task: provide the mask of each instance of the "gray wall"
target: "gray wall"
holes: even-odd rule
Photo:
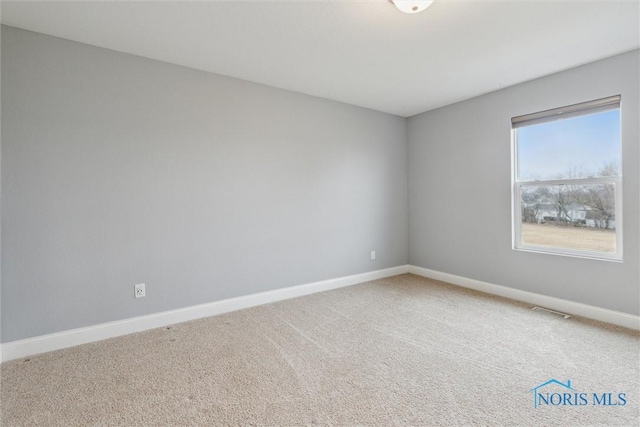
[[[2,277],[2,229],[1,225],[2,221],[1,215],[2,215],[2,162],[2,140],[1,136],[2,134],[1,105],[0,107],[0,343],[2,343]],[[2,60],[1,49],[0,50],[0,71],[1,69],[1,64]],[[0,30],[0,47],[1,45],[2,39],[1,35],[2,33]],[[1,100],[1,86],[0,82],[0,98]],[[1,70],[0,72],[0,81],[1,83]],[[1,360],[1,354],[0,357]]]
[[[639,241],[639,104],[639,54],[638,50],[408,118],[409,158],[409,196],[410,264],[475,279],[638,315],[640,302]],[[619,263],[515,251],[511,249],[511,195],[510,118],[516,116],[617,94],[622,94],[623,190],[624,216],[624,263]]]
[[[1,329],[4,342],[278,288],[410,263],[423,267],[638,315],[640,301],[639,240],[639,52],[632,52],[406,119],[394,116],[2,26],[1,231]],[[510,117],[606,96],[623,94],[624,242],[625,262],[617,263],[513,251],[511,247]],[[133,283],[146,282],[147,298],[134,300]],[[377,250],[378,260],[370,261],[369,250]]]
[[[407,156],[405,119],[394,116],[20,30],[2,27],[2,338],[4,342],[247,294],[406,264],[408,260]],[[148,295],[143,299],[133,299],[133,284],[145,281]],[[370,261],[369,250],[377,250],[377,261]]]

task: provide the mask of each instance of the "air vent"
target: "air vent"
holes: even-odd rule
[[[571,317],[570,315],[556,311],[541,307],[540,307],[537,306],[532,308],[533,311],[542,311],[561,316],[565,319],[567,319]]]

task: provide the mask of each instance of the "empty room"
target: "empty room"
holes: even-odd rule
[[[445,0],[81,1],[0,1],[0,426],[41,426],[637,426],[640,421],[640,1]]]

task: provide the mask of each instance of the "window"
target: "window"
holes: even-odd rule
[[[513,176],[513,249],[622,261],[622,187],[620,109],[620,95],[589,102],[512,118]]]

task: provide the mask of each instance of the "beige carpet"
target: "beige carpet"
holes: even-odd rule
[[[530,310],[529,306],[410,275],[403,275],[196,321],[45,354],[2,364],[1,405],[2,426],[64,426],[87,425],[109,426],[214,425],[545,425],[638,425],[640,392],[640,334],[623,328],[575,318],[566,319]],[[553,377],[584,393],[626,392],[626,406],[546,406],[533,409],[533,396],[528,390]]]

